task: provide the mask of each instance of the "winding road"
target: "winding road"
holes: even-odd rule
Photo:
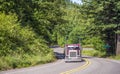
[[[84,55],[83,60],[84,61],[78,62],[73,62],[65,63],[64,58],[63,52],[63,48],[54,48],[54,52],[56,56],[59,59],[55,62],[42,65],[35,66],[33,67],[18,69],[11,70],[5,71],[1,71],[0,74],[120,74],[120,61],[113,60],[101,58],[89,57],[85,57]]]

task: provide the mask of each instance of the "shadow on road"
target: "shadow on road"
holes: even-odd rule
[[[55,55],[57,59],[64,59],[65,55],[62,53],[54,52]]]
[[[55,45],[54,46],[50,46],[50,48],[59,48],[61,46]]]

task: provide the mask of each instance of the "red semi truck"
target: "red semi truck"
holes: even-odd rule
[[[65,45],[65,49],[64,47],[65,51],[64,49],[65,57],[65,62],[72,61],[82,61],[82,53],[81,55],[82,51],[82,46],[81,48],[80,44],[68,44],[70,45]]]

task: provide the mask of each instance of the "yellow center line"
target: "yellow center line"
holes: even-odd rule
[[[79,71],[88,67],[91,63],[88,59],[83,59],[87,62],[85,64],[77,68],[75,68],[71,70],[65,72],[59,73],[62,74],[69,74]]]

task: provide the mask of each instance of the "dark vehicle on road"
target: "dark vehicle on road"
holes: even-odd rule
[[[82,56],[81,51],[82,53],[82,46],[81,48],[80,44],[68,44],[70,45],[65,45],[64,51],[65,57],[65,62],[72,61],[81,61],[82,60]]]

